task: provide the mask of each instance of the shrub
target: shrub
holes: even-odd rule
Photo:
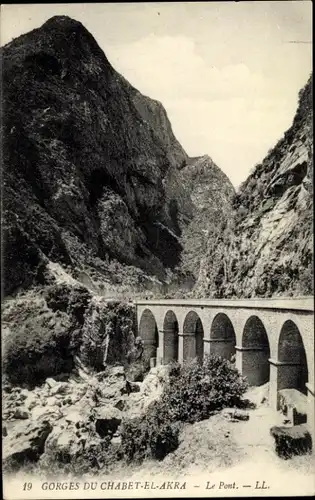
[[[91,293],[82,285],[63,283],[58,284],[53,284],[46,289],[44,294],[46,302],[49,308],[54,311],[58,310],[66,312],[70,316],[72,317],[73,321],[77,321],[80,326],[82,326],[84,322],[84,315],[89,303],[91,299]]]
[[[304,269],[300,269],[299,274],[299,281],[301,292],[301,294],[308,295],[312,295],[314,292],[314,279],[313,264],[312,262],[308,262]]]
[[[148,427],[146,419],[139,417],[137,417],[132,419],[128,419],[122,422],[121,428],[122,448],[123,453],[125,457],[128,462],[132,461],[141,462],[148,454]]]
[[[121,429],[122,445],[123,453],[127,462],[134,461],[141,462],[147,457],[159,460],[163,460],[167,454],[175,450],[178,446],[179,427],[177,423],[169,422],[166,413],[159,413],[159,405],[155,403],[150,407],[146,416],[123,421]]]
[[[239,406],[243,395],[247,388],[247,384],[236,368],[232,366],[230,362],[220,357],[214,356],[205,356],[202,364],[195,359],[179,368],[174,367],[170,375],[169,384],[166,388],[159,403],[159,411],[162,415],[167,411],[169,420],[175,421],[180,421],[192,423],[207,418],[214,413],[226,407],[230,407]]]
[[[239,373],[227,360],[213,356],[206,356],[202,365],[196,359],[182,366],[174,362],[169,368],[169,383],[165,388],[160,400],[156,401],[149,406],[146,416],[124,421],[121,428],[122,444],[122,450],[127,461],[141,461],[148,457],[161,460],[169,453],[173,451],[178,447],[181,422],[193,423],[209,417],[215,412],[227,407],[242,406],[242,396],[247,388],[245,380]]]

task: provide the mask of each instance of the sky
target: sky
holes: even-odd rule
[[[296,110],[299,90],[304,86],[312,70],[312,3],[308,1],[269,1],[231,2],[134,3],[118,4],[21,4],[1,6],[1,45],[7,43],[16,37],[39,26],[53,15],[67,15],[81,22],[93,35],[111,63],[130,83],[143,93],[162,102],[168,114],[176,137],[190,156],[209,155],[237,187],[290,127]]]

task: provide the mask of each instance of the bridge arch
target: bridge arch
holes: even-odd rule
[[[190,311],[186,316],[183,325],[183,360],[185,361],[196,357],[201,363],[204,355],[204,330],[202,322],[198,314],[194,311]]]
[[[145,309],[142,314],[140,320],[138,329],[138,333],[143,341],[144,347],[144,357],[148,362],[150,358],[157,356],[157,350],[159,346],[159,338],[157,324],[155,318],[153,314],[150,309]]]
[[[177,318],[175,314],[172,310],[168,310],[165,315],[163,323],[164,345],[164,363],[166,364],[173,361],[178,361],[178,334],[179,330]]]
[[[270,367],[269,363],[270,353],[270,347],[267,332],[263,323],[259,317],[253,314],[246,322],[243,330],[242,343],[242,374],[247,377],[248,382],[250,386],[259,386],[268,382],[270,378]]]
[[[278,347],[278,362],[280,363],[277,380],[277,390],[289,388],[293,388],[305,394],[307,393],[306,383],[308,382],[308,369],[306,352],[301,334],[296,324],[291,320],[287,320],[283,325],[280,332]]]
[[[224,313],[218,313],[214,318],[211,325],[210,332],[210,353],[224,358],[232,361],[235,357],[236,336],[234,328],[232,323],[228,316]]]

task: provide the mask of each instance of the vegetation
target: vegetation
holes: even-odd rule
[[[226,407],[241,406],[242,397],[247,387],[245,380],[239,373],[228,361],[216,356],[206,356],[202,364],[196,360],[187,363],[182,366],[175,364],[170,367],[169,382],[165,388],[161,399],[151,405],[145,417],[125,421],[121,429],[123,453],[127,461],[141,461],[148,457],[160,460],[177,448],[180,428],[184,422],[193,423],[208,418],[215,413]]]
[[[70,372],[73,367],[73,352],[78,346],[73,340],[71,327],[68,316],[64,312],[57,311],[55,314],[47,312],[42,314],[37,320],[27,322],[24,327],[10,333],[7,338],[5,343],[4,350],[3,371],[7,376],[9,381],[16,384],[34,386],[44,382],[46,378],[63,372]]]
[[[99,297],[92,297],[85,287],[66,283],[49,285],[41,290],[42,297],[38,298],[37,292],[30,292],[4,304],[3,311],[3,320],[11,326],[3,337],[3,369],[9,381],[15,384],[33,386],[41,384],[47,377],[70,372],[74,366],[74,355],[78,356],[85,365],[97,371],[104,369],[104,363],[111,365],[119,363],[124,364],[127,358],[127,354],[134,345],[135,317],[135,310],[131,304],[118,301],[111,302]]]
[[[123,422],[121,430],[122,438],[122,452],[127,462],[141,462],[146,458],[151,458],[161,460],[169,453],[175,450],[178,446],[179,427],[177,423],[173,423],[167,420],[167,415],[158,413],[158,407],[154,405],[149,411],[145,418],[138,417],[133,419],[127,420]]]
[[[205,356],[202,365],[196,359],[182,366],[178,365],[174,367],[170,377],[170,384],[166,389],[159,404],[163,414],[168,407],[171,420],[193,423],[207,418],[214,413],[226,407],[232,407],[237,406],[241,403],[241,398],[247,388],[246,382],[240,375],[238,371],[226,360],[220,357],[214,356]]]

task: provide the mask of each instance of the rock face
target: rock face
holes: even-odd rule
[[[81,284],[60,271],[62,266],[53,265],[60,273],[53,279],[50,275],[51,283],[38,290],[30,290],[12,299],[5,300],[2,309],[3,330],[2,341],[3,372],[11,383],[32,386],[40,384],[48,377],[69,373],[75,368],[100,371],[107,365],[122,364],[128,363],[128,353],[135,347],[135,310],[132,304],[119,301],[108,301],[104,297],[94,296]]]
[[[233,186],[228,178],[211,159],[207,154],[203,156],[194,158],[189,158],[186,165],[181,172],[184,179],[185,185],[190,193],[194,208],[193,218],[189,224],[184,230],[182,240],[183,246],[182,259],[184,271],[191,272],[194,278],[197,278],[200,270],[200,261],[204,257],[207,247],[207,242],[215,231],[219,220],[224,216],[230,213],[232,197],[235,193]]]
[[[179,238],[183,229],[191,219],[193,208],[188,191],[184,188],[180,171],[187,159],[187,155],[174,136],[164,108],[159,102],[142,95],[115,71],[90,33],[78,22],[63,16],[57,16],[46,22],[43,26],[12,41],[3,48],[4,198],[4,214],[3,235],[5,243],[4,265],[6,294],[13,293],[19,288],[43,280],[43,269],[49,261],[58,262],[76,277],[84,269],[92,280],[136,285],[151,278],[165,279],[165,271],[178,265],[182,248]]]
[[[3,463],[4,467],[8,467],[17,468],[29,461],[37,461],[44,450],[45,441],[52,429],[51,425],[47,422],[42,422],[38,423],[32,422],[27,422],[24,424],[18,423],[18,431],[13,434],[10,433],[4,443],[3,456]]]
[[[244,183],[234,197],[232,218],[218,227],[217,234],[209,239],[207,255],[204,260],[195,291],[195,296],[226,297],[260,297],[309,295],[313,293],[313,273],[312,269],[313,249],[313,162],[312,139],[312,75],[305,87],[300,91],[298,108],[292,125],[260,165],[256,166],[253,172]]]

